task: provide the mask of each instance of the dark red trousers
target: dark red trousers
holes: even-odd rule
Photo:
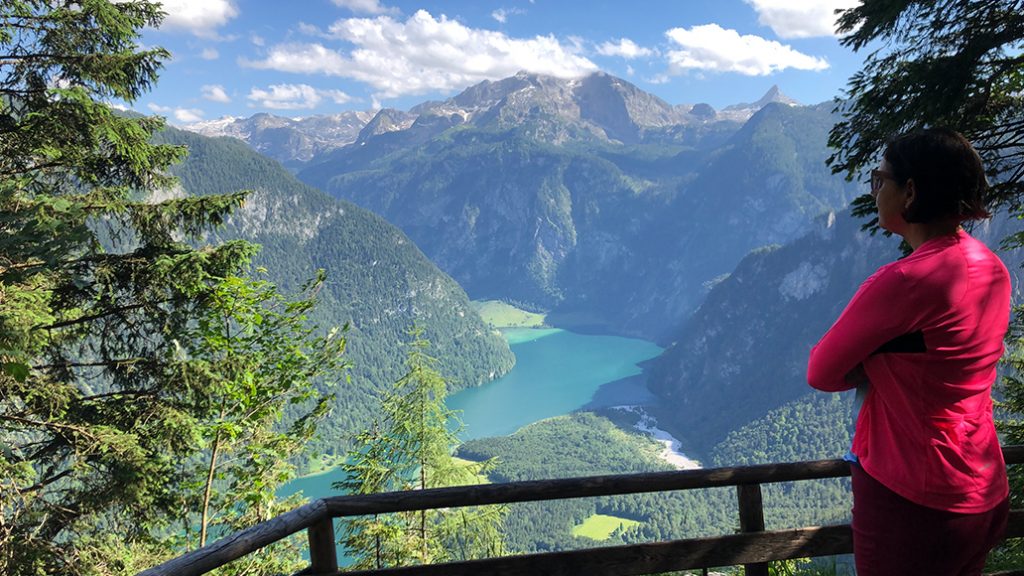
[[[1009,507],[1008,498],[989,512],[974,514],[961,514],[924,507],[899,496],[871,477],[859,465],[851,464],[854,502],[852,527],[857,576],[975,576],[981,574],[987,554],[1002,539],[1006,529]]]

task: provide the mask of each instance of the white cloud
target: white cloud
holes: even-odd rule
[[[204,48],[201,53],[201,57],[205,60],[214,60],[219,58],[219,53],[216,49],[212,48]]]
[[[331,25],[328,32],[332,38],[354,45],[354,49],[346,53],[315,43],[293,43],[274,46],[262,61],[241,60],[244,66],[300,73],[313,73],[350,78],[370,85],[378,92],[373,96],[379,99],[460,89],[487,79],[493,80],[508,77],[521,70],[561,77],[577,77],[596,71],[599,67],[581,55],[574,45],[565,46],[553,36],[538,36],[526,39],[512,38],[500,32],[470,28],[443,15],[437,18],[421,10],[403,22],[387,17],[342,19]]]
[[[508,9],[504,8],[493,10],[490,16],[499,23],[506,23],[509,16],[526,14],[525,10],[518,8],[512,8]]]
[[[770,27],[780,38],[802,38],[835,35],[836,10],[851,8],[859,4],[859,0],[744,0],[757,11],[759,23]]]
[[[222,85],[205,85],[201,87],[202,96],[203,98],[211,101],[225,103],[231,102],[231,98],[227,94]]]
[[[265,41],[263,37],[256,34],[251,34],[250,41],[256,46],[261,47],[265,45]]]
[[[153,103],[149,103],[148,108],[153,111],[164,116],[171,117],[178,122],[184,124],[197,122],[202,120],[203,111],[198,109],[175,108],[158,105]]]
[[[718,72],[734,72],[751,76],[766,75],[789,68],[818,71],[828,68],[826,60],[801,53],[788,46],[753,35],[741,35],[734,30],[722,28],[716,24],[693,26],[689,29],[675,28],[667,31],[666,36],[679,47],[668,52],[669,73],[677,74],[690,70],[704,70]]]
[[[291,109],[311,109],[317,107],[326,98],[338,104],[344,104],[351,100],[350,96],[340,90],[320,90],[305,84],[279,84],[269,86],[269,90],[252,88],[247,98],[259,107],[278,110]]]
[[[400,11],[396,8],[383,6],[379,0],[331,0],[334,4],[340,7],[348,9],[357,14],[369,14],[373,15],[382,14],[396,14]]]
[[[161,25],[161,29],[184,29],[198,36],[209,37],[216,37],[216,28],[222,26],[239,14],[232,0],[162,0],[163,10],[168,14]]]
[[[177,108],[174,112],[174,116],[177,121],[183,123],[193,123],[202,120],[203,111],[198,109],[189,109]]]
[[[597,52],[602,55],[609,56],[619,56],[628,59],[633,59],[641,57],[645,57],[653,55],[653,50],[639,46],[631,40],[626,38],[621,38],[617,43],[605,42],[597,47]]]

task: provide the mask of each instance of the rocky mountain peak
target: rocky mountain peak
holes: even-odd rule
[[[418,116],[418,115],[391,108],[383,108],[365,125],[359,133],[356,141],[361,142],[373,136],[405,129],[411,126]]]
[[[758,100],[751,103],[742,103],[729,106],[723,109],[727,111],[736,110],[749,110],[756,111],[771,103],[775,102],[792,106],[800,105],[800,102],[782,93],[778,85],[774,85]]]

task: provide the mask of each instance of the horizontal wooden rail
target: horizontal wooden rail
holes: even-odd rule
[[[325,557],[312,558],[318,574],[331,574],[334,549],[323,545],[326,519],[342,517],[427,509],[550,500],[795,481],[850,476],[849,464],[841,460],[816,461],[666,472],[600,476],[468,486],[367,495],[332,497],[319,500],[140,573],[139,576],[197,576],[302,530],[311,530],[311,544]],[[688,550],[689,557],[712,558],[702,551],[708,542],[737,543],[729,558],[688,567],[732,565],[796,557],[821,542],[824,551],[850,538],[841,536],[847,525],[770,532],[755,532],[711,538],[489,559],[474,562],[523,563],[526,567],[534,556],[546,558],[539,563],[564,561],[577,568],[568,572],[541,571],[507,572],[502,569],[501,574],[560,574],[564,573],[639,574],[645,572],[625,572],[619,565],[614,571],[604,572],[579,569],[581,558],[597,555],[614,564],[615,554],[634,549],[634,562],[665,562],[663,555],[679,554]],[[1006,446],[1003,450],[1007,464],[1024,464],[1024,446]],[[429,566],[384,570],[380,574],[441,574]],[[769,549],[789,554],[796,545],[797,555],[770,556],[751,552],[764,537]],[[1014,536],[1024,536],[1024,511],[1013,511]],[[446,574],[490,573],[477,567],[477,571],[457,572],[459,566],[473,562],[444,564]],[[796,538],[797,544],[780,544],[787,538]]]
[[[475,576],[481,574],[499,574],[503,576],[568,576],[582,574],[589,576],[628,576],[707,567],[758,564],[770,561],[853,553],[852,532],[849,525],[828,526],[736,534],[724,536],[577,550],[572,551],[511,556],[471,561],[387,569],[379,571],[338,572],[347,576]],[[1014,510],[1011,514],[1006,537],[1024,537],[1024,510]]]
[[[426,509],[497,504],[643,493],[793,481],[850,476],[849,463],[841,460],[821,460],[804,462],[635,474],[598,476],[479,485],[375,494],[370,495],[329,497],[324,499],[332,516],[340,517]]]
[[[710,538],[693,539],[504,557],[455,563],[405,567],[383,571],[365,571],[345,573],[352,576],[368,576],[387,573],[397,576],[464,576],[486,574],[500,574],[504,576],[533,575],[599,576],[610,575],[638,575],[696,568],[762,562],[767,558],[782,559],[848,553],[851,549],[850,526],[826,526],[787,530],[739,534]]]

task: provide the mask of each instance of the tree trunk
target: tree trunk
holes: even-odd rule
[[[212,491],[212,484],[214,478],[220,443],[220,433],[218,432],[213,445],[205,488],[203,503],[201,511],[201,520],[199,548],[205,546],[208,533],[209,511],[209,507]]]

